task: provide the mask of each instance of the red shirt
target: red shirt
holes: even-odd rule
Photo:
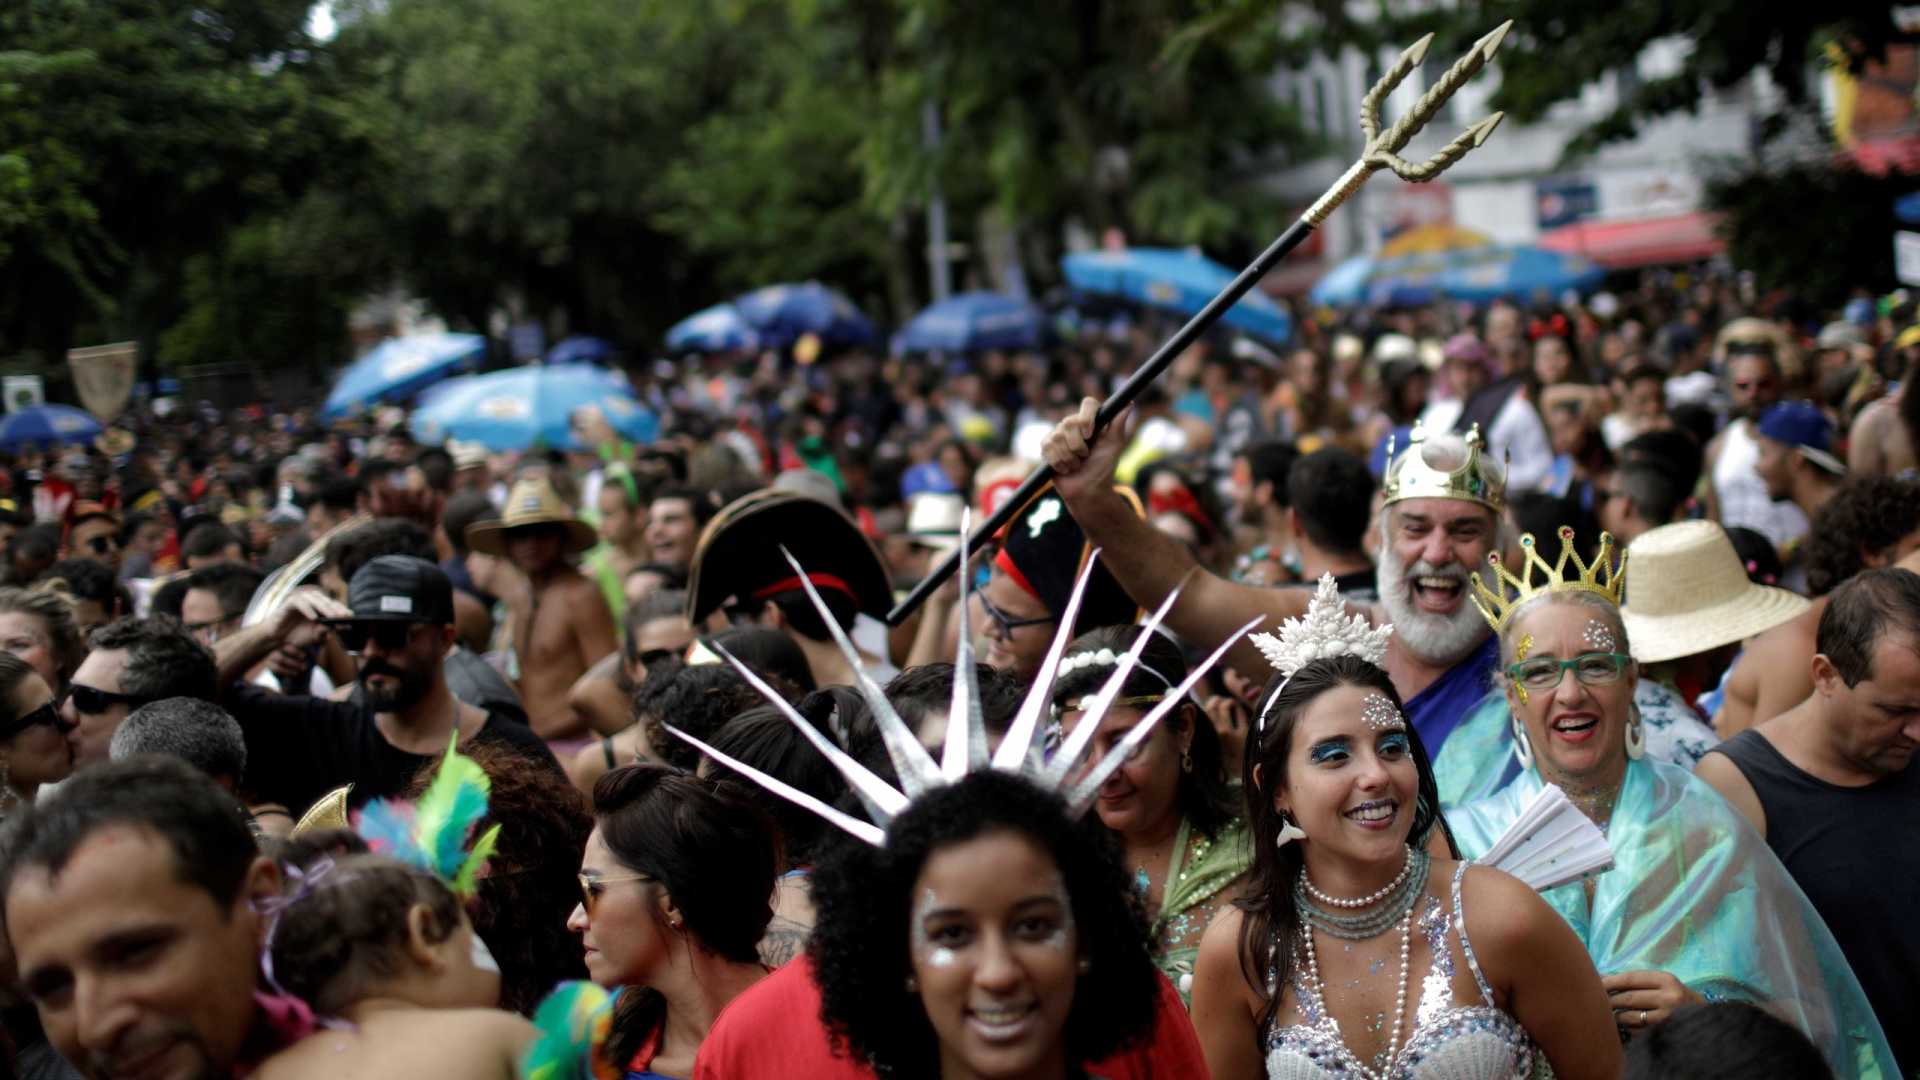
[[[876,1080],[873,1071],[845,1056],[836,1056],[820,1017],[821,993],[813,978],[810,958],[803,953],[736,997],[722,1010],[698,1050],[693,1080],[788,1080],[799,1076],[814,1080]],[[1086,1071],[1109,1080],[1190,1080],[1208,1075],[1195,1031],[1174,987],[1158,972],[1159,993],[1152,1037],[1139,1047],[1087,1065]]]

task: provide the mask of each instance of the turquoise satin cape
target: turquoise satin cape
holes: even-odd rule
[[[1742,999],[1765,1007],[1807,1032],[1840,1077],[1893,1079],[1900,1076],[1878,1020],[1830,931],[1761,836],[1712,788],[1675,766],[1644,759],[1630,762],[1607,834],[1615,855],[1614,868],[1597,875],[1591,910],[1579,881],[1541,893],[1577,932],[1602,974],[1651,969],[1667,971],[1709,1000]],[[1445,811],[1464,857],[1482,856],[1544,785],[1536,770],[1529,768],[1492,797]]]

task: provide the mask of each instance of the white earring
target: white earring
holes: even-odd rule
[[[1516,713],[1511,718],[1512,736],[1514,745],[1513,751],[1523,771],[1533,767],[1534,762],[1524,723]]]
[[[1645,755],[1645,734],[1642,716],[1639,707],[1635,703],[1630,705],[1630,720],[1625,733],[1625,747],[1628,758],[1637,761]]]
[[[1276,848],[1283,848],[1288,844],[1294,841],[1307,839],[1306,834],[1290,819],[1284,813],[1281,815],[1282,827],[1276,838]]]

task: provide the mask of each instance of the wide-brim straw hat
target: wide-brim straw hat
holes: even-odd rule
[[[1809,600],[1788,590],[1756,584],[1749,579],[1737,552],[1721,525],[1706,521],[1685,521],[1655,528],[1635,539],[1628,549],[1630,572],[1621,613],[1633,657],[1641,663],[1656,663],[1702,653],[1743,640],[1801,615],[1809,606]]]
[[[491,555],[504,555],[506,551],[506,533],[512,529],[549,524],[565,526],[567,534],[567,548],[570,553],[577,553],[594,546],[599,540],[596,529],[576,516],[544,478],[529,477],[514,484],[499,519],[475,522],[466,529],[467,544],[472,550]]]

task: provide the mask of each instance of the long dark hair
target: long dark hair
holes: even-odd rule
[[[694,945],[734,963],[759,963],[757,947],[773,914],[770,901],[775,881],[775,847],[771,828],[763,815],[728,782],[703,779],[666,765],[636,764],[610,770],[595,783],[592,810],[604,844],[623,867],[657,880],[683,915]],[[609,1061],[623,1067],[665,1018],[665,1001],[656,990],[630,987],[621,994],[606,1051]]]
[[[1091,966],[1077,982],[1062,1036],[1069,1066],[1105,1058],[1150,1036],[1156,1023],[1157,977],[1147,950],[1146,924],[1110,834],[1094,825],[1069,823],[1060,799],[1018,776],[987,769],[919,797],[890,823],[884,850],[851,840],[835,844],[813,877],[817,920],[807,946],[821,991],[821,1016],[835,1039],[883,1078],[937,1076],[940,1044],[918,996],[902,988],[912,969],[909,948],[912,894],[925,864],[938,850],[996,832],[1012,832],[1032,842],[1055,862],[1069,899],[1081,953]]]
[[[1344,655],[1309,662],[1285,680],[1276,674],[1262,698],[1264,725],[1248,740],[1243,782],[1254,856],[1245,893],[1235,904],[1244,914],[1239,945],[1242,973],[1252,987],[1271,987],[1257,1029],[1263,1036],[1272,1024],[1291,973],[1292,950],[1288,947],[1301,922],[1292,897],[1293,882],[1304,866],[1300,844],[1276,845],[1282,822],[1273,805],[1275,793],[1285,784],[1293,730],[1309,705],[1323,693],[1347,685],[1380,692],[1404,713],[1400,697],[1384,670],[1356,656]],[[1440,812],[1440,798],[1429,757],[1416,730],[1409,723],[1407,733],[1418,778],[1418,795],[1408,844],[1421,848],[1436,825],[1440,828],[1450,854],[1457,859],[1458,850]]]
[[[1193,827],[1211,839],[1240,812],[1230,788],[1220,739],[1211,722],[1191,700],[1169,712],[1161,724],[1172,730],[1184,721],[1194,731],[1189,750],[1193,768],[1178,775],[1177,806]],[[1156,630],[1119,692],[1121,697],[1170,693],[1168,682],[1176,686],[1188,675],[1188,666],[1178,645]],[[1069,657],[1108,650],[1118,655],[1131,648],[1144,628],[1134,625],[1101,626],[1076,638],[1065,653]],[[1111,664],[1080,667],[1058,679],[1053,695],[1056,706],[1064,710],[1072,702],[1096,693],[1115,670]]]

